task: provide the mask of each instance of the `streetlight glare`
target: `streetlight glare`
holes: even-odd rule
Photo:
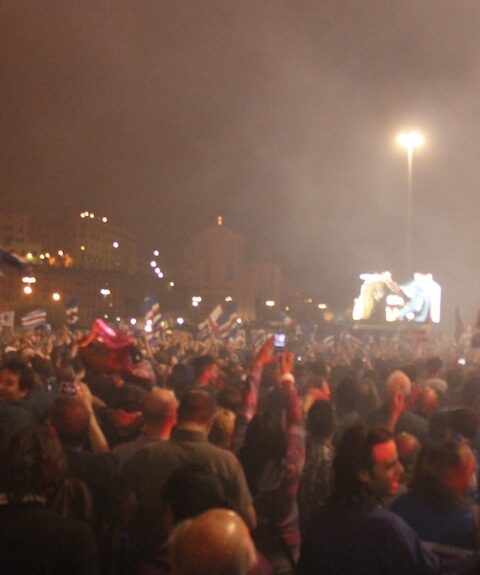
[[[424,136],[420,132],[416,131],[406,132],[400,133],[397,137],[397,143],[401,146],[407,149],[415,149],[420,147],[424,145],[425,141]]]

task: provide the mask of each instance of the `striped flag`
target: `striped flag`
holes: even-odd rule
[[[29,262],[17,254],[2,248],[0,248],[0,261],[10,266],[15,268],[20,271],[25,275],[31,275],[32,268]]]
[[[79,319],[78,312],[79,314],[79,299],[77,296],[73,296],[67,303],[65,307],[65,310],[67,318],[67,325],[71,326],[75,325]]]
[[[217,305],[206,320],[198,325],[198,339],[206,339],[209,337],[225,338],[231,333],[236,326],[237,318],[238,320],[237,305],[233,302],[227,302],[224,307]]]
[[[40,308],[31,311],[21,317],[21,324],[24,329],[33,329],[40,326],[46,324],[47,314],[46,310]]]

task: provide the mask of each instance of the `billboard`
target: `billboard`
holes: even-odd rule
[[[432,274],[414,273],[413,279],[403,284],[399,284],[393,280],[390,272],[386,271],[378,273],[364,273],[360,275],[362,283],[359,296],[354,300],[353,315],[353,320],[372,320],[392,322],[398,321],[429,322],[440,323],[441,296],[441,286],[433,280]]]

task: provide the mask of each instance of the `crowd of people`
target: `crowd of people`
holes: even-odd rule
[[[459,351],[443,340],[438,344],[404,345],[401,340],[373,340],[362,348],[337,344],[327,349],[324,342],[298,342],[289,350],[276,350],[270,337],[259,347],[211,339],[207,342],[172,334],[155,343],[99,326],[89,333],[64,328],[1,334],[0,402],[0,571],[7,574],[224,575],[397,574],[475,573],[480,567],[479,469],[480,439],[480,367],[474,354],[459,363]]]

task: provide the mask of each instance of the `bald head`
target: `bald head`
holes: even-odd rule
[[[178,403],[173,392],[170,390],[160,388],[156,388],[147,394],[144,401],[142,411],[144,417],[147,422],[160,423],[166,420],[167,418],[176,416],[177,405]]]
[[[400,370],[396,370],[390,374],[386,382],[386,390],[387,398],[390,399],[400,391],[406,399],[411,393],[411,382],[408,376],[404,372]]]
[[[173,532],[169,542],[174,575],[238,575],[245,575],[256,560],[255,549],[247,527],[241,518],[232,511],[221,509],[212,509],[191,520],[185,521],[178,525]]]

